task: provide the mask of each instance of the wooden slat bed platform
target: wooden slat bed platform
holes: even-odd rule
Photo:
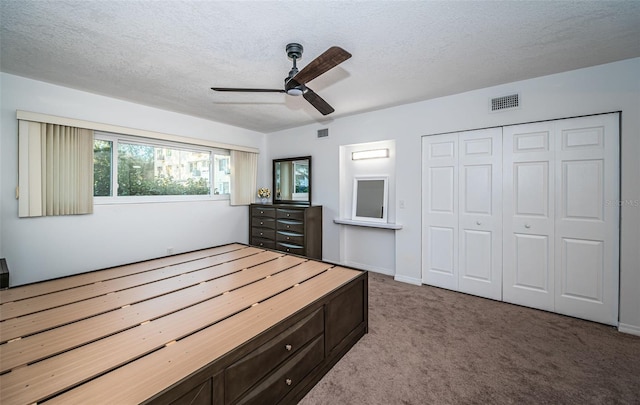
[[[247,393],[233,399],[224,387],[235,382],[224,380],[225,368],[268,342],[277,341],[284,330],[294,330],[292,325],[319,308],[324,308],[323,361],[309,370],[305,369],[305,384],[297,386],[287,377],[281,400],[285,402],[301,397],[366,330],[366,273],[322,262],[239,244],[222,246],[0,291],[0,404],[62,403],[94,404],[99,403],[135,404],[149,401],[163,403],[170,401],[186,402],[194,399],[175,397],[184,393],[207,399],[203,403],[255,402],[260,388],[269,384],[269,376],[290,368],[303,369],[303,364],[287,357],[265,365],[264,378],[254,387],[247,385]],[[360,286],[353,308],[344,319],[354,319],[348,326],[335,315],[345,300],[337,293],[358,281]],[[319,344],[305,342],[306,350],[310,352]],[[188,387],[200,387],[190,394]],[[305,352],[300,349],[297,356],[301,358]]]

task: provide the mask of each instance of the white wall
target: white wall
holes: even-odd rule
[[[269,158],[308,155],[313,155],[313,204],[324,205],[323,254],[325,260],[340,261],[345,236],[340,226],[331,221],[340,214],[340,193],[349,191],[336,188],[340,183],[339,158],[340,146],[370,141],[395,140],[396,154],[396,202],[403,201],[406,208],[395,211],[397,222],[403,224],[403,229],[395,233],[394,249],[390,249],[387,237],[371,235],[366,245],[350,244],[348,249],[361,249],[355,255],[365,257],[367,252],[387,252],[395,266],[391,271],[397,279],[418,284],[421,279],[421,137],[425,135],[617,111],[622,111],[621,146],[621,179],[622,201],[628,201],[621,207],[621,254],[620,329],[640,334],[640,206],[640,158],[640,57],[615,63],[528,80],[334,120],[324,125],[313,125],[282,131],[267,135]],[[489,98],[520,92],[523,106],[518,110],[493,113],[488,112]],[[316,130],[328,127],[329,137],[317,139]],[[364,265],[375,266],[374,259]]]
[[[10,75],[0,74],[1,97],[0,114],[0,257],[6,257],[10,272],[11,286],[167,255],[167,248],[172,247],[176,253],[233,242],[248,243],[248,210],[246,206],[231,207],[227,201],[210,201],[171,203],[95,205],[93,215],[29,218],[18,218],[18,203],[14,196],[17,183],[17,130],[16,109],[165,133],[265,149],[265,135],[197,118]],[[266,158],[262,152],[258,164],[265,166]],[[270,173],[260,173],[260,182],[263,177],[269,178]]]

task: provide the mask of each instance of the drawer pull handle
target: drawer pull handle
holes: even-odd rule
[[[260,211],[261,214],[264,214],[264,211]]]
[[[289,252],[290,250],[291,249],[287,248],[286,251]]]
[[[288,344],[286,346],[285,344],[285,348],[287,351],[291,351],[292,349],[292,345]]]
[[[290,240],[290,237],[285,238],[288,240]]]
[[[286,226],[288,230],[290,227],[288,224],[287,226]]]
[[[531,225],[527,224],[525,224],[524,227],[528,229],[532,228],[531,227]]]
[[[260,222],[260,225],[264,225],[264,222]]]
[[[285,382],[288,386],[291,386],[292,384],[292,380],[290,379],[286,379]]]
[[[476,221],[476,223],[477,225],[481,225],[481,221]]]
[[[287,214],[287,217],[290,217],[290,214]]]

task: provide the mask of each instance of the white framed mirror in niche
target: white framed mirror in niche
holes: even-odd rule
[[[386,223],[388,210],[388,176],[359,176],[354,178],[353,191],[352,214],[352,220],[356,221],[375,222]]]

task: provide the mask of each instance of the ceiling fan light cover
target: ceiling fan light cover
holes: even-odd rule
[[[303,94],[303,90],[299,88],[292,88],[287,90],[287,94],[290,95],[295,96],[299,96]]]

